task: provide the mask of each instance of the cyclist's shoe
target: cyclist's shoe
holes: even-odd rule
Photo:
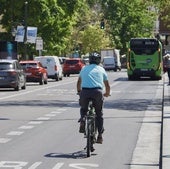
[[[82,133],[86,132],[85,131],[85,122],[83,121],[81,121],[80,124],[79,132]]]
[[[103,139],[101,134],[99,134],[97,138],[97,139],[96,143],[101,144],[103,143]]]
[[[94,152],[95,150],[93,146],[91,148],[91,152]]]

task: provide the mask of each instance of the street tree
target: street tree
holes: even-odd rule
[[[104,16],[107,21],[107,24],[109,24],[109,31],[111,35],[116,48],[122,49],[123,53],[124,52],[126,51],[127,43],[132,37],[149,37],[153,36],[153,29],[156,16],[155,12],[151,11],[148,10],[149,3],[144,3],[144,1],[142,0],[135,0],[131,1],[125,0],[101,0],[104,13]]]
[[[38,36],[42,37],[44,41],[44,48],[48,54],[54,54],[59,55],[63,53],[67,48],[67,46],[70,40],[72,28],[75,23],[75,15],[83,6],[83,0],[64,0],[59,2],[55,0],[29,0],[25,1],[11,0],[7,1],[5,0],[1,0],[0,9],[0,15],[2,16],[1,23],[8,34],[10,35],[12,27],[16,27],[18,25],[23,25],[34,26],[38,28]],[[32,49],[27,51],[35,52],[35,51],[31,44],[27,46]],[[10,36],[7,36],[6,35],[6,40],[9,40]],[[24,3],[27,2],[27,4]]]

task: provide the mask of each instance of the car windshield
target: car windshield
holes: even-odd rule
[[[21,65],[23,69],[30,68],[37,68],[37,64],[35,63],[21,63]]]
[[[65,63],[68,64],[77,64],[78,62],[78,60],[65,60]]]
[[[13,64],[11,63],[3,62],[1,63],[0,64],[0,70],[4,70],[13,69]]]

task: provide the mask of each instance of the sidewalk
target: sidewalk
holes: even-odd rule
[[[162,147],[163,145],[162,154],[162,169],[170,169],[170,85],[168,85],[169,82],[167,74],[165,74],[164,79],[164,100],[163,117],[163,143]]]

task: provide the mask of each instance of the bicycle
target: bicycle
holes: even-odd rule
[[[88,139],[87,140],[86,147],[85,148],[87,153],[87,157],[90,157],[91,156],[91,152],[93,152],[95,150],[93,146],[94,143],[95,145],[96,139],[96,135],[97,129],[95,123],[96,116],[94,106],[93,108],[93,103],[91,99],[89,102],[88,109],[87,113],[85,117],[85,128],[84,137]]]
[[[91,99],[90,98],[88,106],[88,110],[83,120],[85,122],[85,126],[84,137],[85,138],[87,139],[86,146],[84,149],[86,149],[87,155],[87,157],[90,157],[91,156],[91,152],[93,152],[95,150],[93,146],[96,142],[97,129],[96,122],[96,114],[95,109],[93,105],[93,100]],[[78,93],[77,93],[78,95],[80,94]],[[80,123],[80,120],[79,121]]]

